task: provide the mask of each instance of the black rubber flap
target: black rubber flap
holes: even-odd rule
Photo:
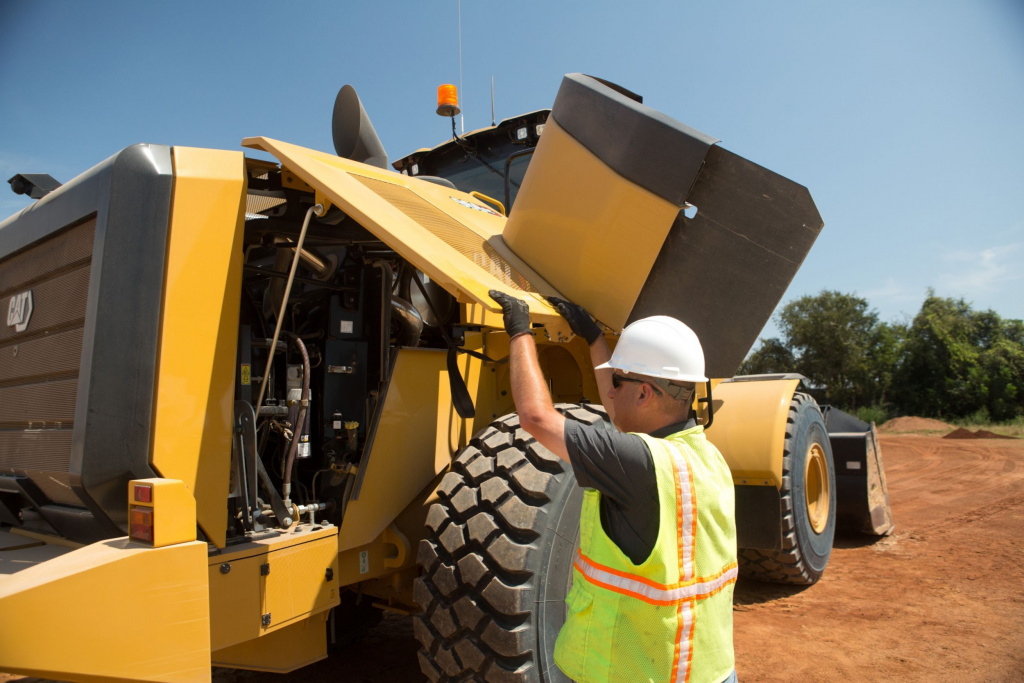
[[[821,407],[827,431],[831,433],[871,432],[871,428],[870,424],[859,419],[854,416],[831,406],[826,405]]]
[[[629,321],[657,314],[674,316],[693,328],[703,344],[708,377],[731,378],[770,317],[824,225],[807,188],[717,146],[708,150],[704,165],[686,200],[698,209],[692,220],[680,212],[629,317]]]
[[[678,206],[682,206],[710,147],[716,143],[715,139],[635,100],[636,95],[619,87],[589,76],[577,73],[564,76],[553,106],[551,115],[563,129],[615,171],[629,180]]]

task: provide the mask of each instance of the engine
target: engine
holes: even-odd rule
[[[266,527],[290,525],[294,512],[338,524],[355,485],[361,456],[372,443],[375,418],[398,347],[450,348],[457,314],[456,300],[335,207],[318,217],[311,211],[312,195],[289,185],[289,174],[274,167],[250,179],[245,228],[245,245],[238,341],[238,374],[236,386],[236,430],[239,434],[233,454],[230,539]]]

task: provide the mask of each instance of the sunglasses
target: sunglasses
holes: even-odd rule
[[[618,375],[613,373],[612,376],[612,384],[614,389],[620,389],[623,383],[627,382],[650,385],[657,394],[661,395],[662,391],[656,386],[645,380]]]

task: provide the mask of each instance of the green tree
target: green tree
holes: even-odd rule
[[[784,372],[799,372],[807,377],[820,400],[851,410],[864,406],[886,404],[907,326],[879,323],[877,314],[864,298],[825,289],[819,295],[806,296],[788,303],[778,312],[776,319],[782,333],[781,338],[766,339],[749,355],[740,368],[740,374]]]
[[[1024,322],[1017,320],[1003,320],[993,311],[975,311],[962,299],[939,298],[931,289],[909,329],[895,380],[896,399],[903,412],[934,417],[962,417],[984,411],[994,420],[1008,420],[1024,413]]]
[[[808,377],[812,384],[819,387],[823,401],[848,409],[879,403],[885,399],[892,375],[902,330],[878,322],[878,316],[865,299],[835,291],[825,290],[817,295],[803,297],[786,304],[777,316],[786,344],[792,351],[796,360],[795,370]]]
[[[890,402],[890,393],[903,351],[903,347],[908,331],[907,325],[899,323],[882,323],[878,324],[872,332],[868,352],[869,384],[860,389],[861,405],[887,406]]]
[[[757,348],[745,359],[738,370],[738,374],[745,375],[793,372],[795,367],[795,359],[788,346],[777,338],[770,338],[761,341]]]

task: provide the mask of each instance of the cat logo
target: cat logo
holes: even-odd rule
[[[33,309],[32,291],[30,290],[12,296],[9,302],[7,317],[7,324],[9,327],[13,326],[16,332],[23,332],[27,328]]]

